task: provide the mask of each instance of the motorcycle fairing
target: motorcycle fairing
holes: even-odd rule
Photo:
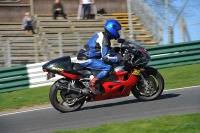
[[[50,61],[43,65],[42,68],[47,70],[49,72],[59,73],[60,72],[65,72],[75,74],[80,74],[74,70],[73,70],[70,56],[63,56],[65,57],[61,57]]]
[[[95,98],[88,102],[94,101],[103,100],[114,98],[117,98],[122,97],[129,96],[130,92],[130,91],[135,83],[138,81],[138,77],[132,74],[130,74],[126,71],[119,71],[115,73],[114,74],[107,78],[103,81],[102,85],[105,91],[105,93],[101,95],[96,95]],[[123,78],[126,77],[128,78]],[[110,80],[112,79],[113,81]]]
[[[92,69],[86,68],[82,66],[78,63],[72,63],[73,67],[73,71],[74,70],[78,72],[84,76],[88,76],[92,75],[96,77],[101,71],[101,70]]]
[[[74,80],[82,77],[82,75],[72,74],[64,72],[60,72],[60,74],[66,77],[70,77],[68,78],[74,79]]]

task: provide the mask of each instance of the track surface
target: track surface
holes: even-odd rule
[[[164,91],[158,100],[151,101],[147,102],[141,102],[136,99],[132,96],[122,98],[103,101],[87,103],[83,106],[81,110],[75,112],[67,113],[60,113],[54,109],[50,108],[39,110],[26,112],[0,116],[0,133],[51,133],[58,130],[77,129],[90,127],[97,126],[104,123],[113,122],[118,122],[131,120],[148,118],[157,116],[181,114],[192,113],[200,112],[200,87],[192,87],[185,89],[179,89],[167,91]]]

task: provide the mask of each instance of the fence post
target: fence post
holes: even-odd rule
[[[120,32],[121,38],[125,38],[124,28],[121,29],[123,30],[119,30],[122,32]]]
[[[132,20],[132,15],[131,4],[132,0],[127,0],[127,11],[128,9],[127,13],[128,11],[129,24],[129,28],[130,40],[134,41],[133,29]]]
[[[47,60],[48,62],[51,58],[51,52],[50,48],[51,50],[51,45],[46,43],[46,41],[44,39],[45,47],[47,49],[45,49]]]
[[[62,33],[60,31],[58,34],[59,48],[59,56],[62,57],[63,57],[63,52],[62,47],[63,49],[62,38]]]
[[[3,55],[4,67],[7,67],[6,64],[7,66],[6,61],[7,63],[6,52],[6,44],[7,43],[3,42],[2,43],[3,48],[2,49]]]
[[[34,5],[33,0],[30,0],[30,9],[31,15],[34,15]]]
[[[95,19],[98,19],[97,8],[95,4],[93,4],[93,10],[95,15]]]
[[[79,4],[78,8],[77,19],[78,21],[80,19],[82,8],[82,4]]]
[[[81,43],[80,34],[81,33],[77,32],[77,40],[78,52],[81,48]]]
[[[39,61],[38,52],[38,48],[37,37],[35,35],[34,40],[34,44],[35,58],[35,63],[38,63]]]
[[[6,65],[7,67],[11,67],[11,55],[10,46],[11,44],[9,40],[7,42],[7,55],[6,53],[7,57],[7,61]]]
[[[42,32],[44,33],[41,33],[39,34],[40,38],[39,44],[42,45],[43,53],[44,51],[43,60],[45,61],[50,60],[49,53],[49,48],[47,46],[49,45],[46,44],[45,37],[42,36],[45,36],[46,33]]]

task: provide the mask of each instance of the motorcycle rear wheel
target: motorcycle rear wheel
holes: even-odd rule
[[[150,86],[152,86],[151,91],[148,91],[148,93],[145,92],[144,86],[145,86],[142,80],[140,78],[138,81],[133,87],[131,90],[132,94],[138,99],[142,101],[148,101],[156,99],[161,95],[164,89],[164,80],[161,74],[155,69],[151,67],[147,67],[149,68],[145,70],[145,73],[147,77],[147,81]]]
[[[74,103],[74,104],[69,104],[69,100],[67,100],[66,100],[68,96],[68,99],[70,98],[70,95],[75,95],[73,94],[67,93],[64,91],[60,90],[56,87],[56,83],[60,80],[57,81],[51,86],[49,94],[49,98],[52,106],[57,110],[63,113],[75,111],[79,110],[83,105],[85,103],[85,99],[84,97]],[[73,103],[73,101],[77,100],[77,98],[75,99],[72,98],[71,100],[72,102]]]

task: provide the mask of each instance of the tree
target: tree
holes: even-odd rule
[[[166,12],[167,10],[165,10],[166,6],[165,4],[166,0],[144,0],[149,6],[153,9],[161,16],[166,19],[166,23],[168,27],[167,26],[168,32],[168,41],[169,43],[173,42],[172,34],[170,33],[173,33],[173,28],[177,21],[178,21],[179,17],[181,17],[189,20],[193,18],[193,17],[196,18],[197,12],[196,10],[199,9],[200,3],[200,1],[198,0],[191,0],[193,1],[187,0],[167,0],[168,1],[168,12]],[[167,13],[169,13],[169,18],[166,16],[168,16]]]
[[[165,19],[165,0],[144,0],[149,6],[157,12],[160,14],[158,15],[164,16]],[[172,17],[176,17],[180,11],[182,7],[187,0],[168,0],[169,6],[169,12]],[[185,7],[188,9],[184,9],[183,13],[182,11],[182,16],[191,17],[195,15],[192,12],[197,9],[199,9],[200,5],[200,1],[198,0],[193,0],[191,1],[189,0],[190,6],[188,3],[188,7]],[[178,3],[180,4],[177,4]]]

